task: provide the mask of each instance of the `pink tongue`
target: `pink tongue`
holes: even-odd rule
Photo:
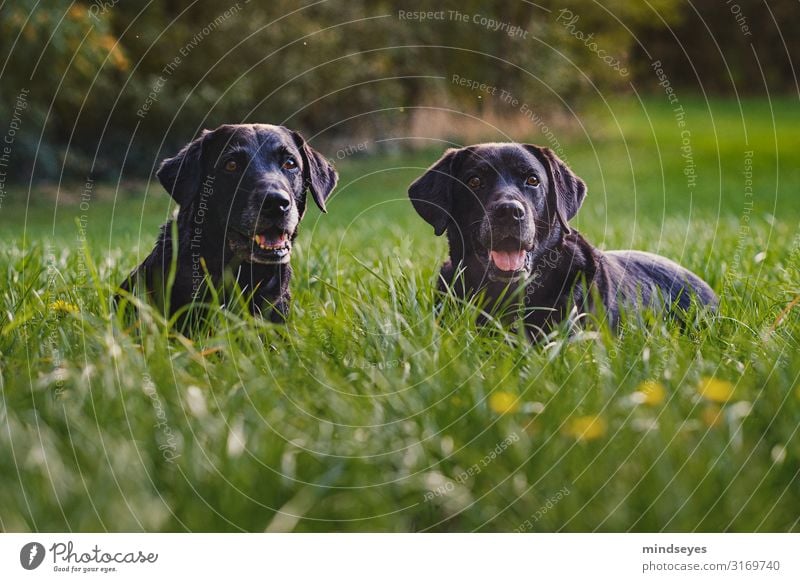
[[[519,271],[524,267],[525,259],[525,251],[522,250],[510,252],[493,250],[491,253],[491,258],[494,264],[502,271]]]

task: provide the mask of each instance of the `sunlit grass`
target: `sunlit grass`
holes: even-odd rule
[[[406,202],[405,187],[437,153],[343,161],[342,182],[325,215],[308,213],[294,258],[293,309],[287,326],[273,326],[234,310],[216,311],[208,331],[189,339],[174,332],[158,313],[143,305],[136,326],[109,309],[112,287],[146,254],[167,211],[168,198],[151,188],[147,201],[127,196],[112,204],[96,200],[88,212],[88,247],[77,243],[79,207],[62,205],[53,221],[52,203],[37,201],[25,224],[12,200],[0,213],[7,242],[0,254],[7,283],[0,292],[0,363],[2,370],[0,525],[5,530],[93,530],[416,531],[515,530],[528,520],[525,531],[728,530],[799,530],[800,309],[787,307],[800,294],[797,192],[800,180],[796,167],[772,166],[777,154],[761,148],[753,158],[760,197],[742,236],[743,147],[710,141],[697,121],[694,155],[703,178],[691,200],[683,197],[684,183],[668,110],[657,109],[660,157],[650,134],[634,120],[623,126],[635,161],[633,174],[620,144],[604,136],[601,177],[590,144],[575,140],[569,159],[589,183],[590,196],[577,224],[601,247],[634,246],[663,253],[701,274],[723,298],[719,316],[684,329],[659,320],[628,323],[617,337],[594,327],[572,335],[561,333],[536,346],[500,325],[476,326],[474,306],[449,302],[439,312],[432,284],[446,249]],[[749,139],[766,149],[771,124],[757,117]],[[738,109],[722,103],[715,122],[734,124]],[[789,115],[779,131],[798,130],[799,120]],[[718,150],[724,170],[722,186],[716,176]]]

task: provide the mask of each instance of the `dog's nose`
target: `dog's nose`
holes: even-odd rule
[[[265,193],[262,208],[263,212],[269,214],[286,214],[291,206],[291,199],[287,193],[280,190],[276,190]]]
[[[513,220],[519,222],[525,218],[525,208],[520,202],[513,200],[509,201],[501,202],[495,206],[494,212],[497,218],[502,219]]]

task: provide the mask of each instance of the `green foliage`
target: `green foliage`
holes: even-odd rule
[[[286,123],[314,137],[315,143],[336,147],[362,138],[420,137],[415,129],[428,125],[419,108],[455,111],[464,115],[444,117],[440,138],[465,139],[469,134],[460,122],[475,114],[485,125],[514,111],[497,97],[503,90],[550,122],[579,111],[612,95],[661,92],[650,64],[659,59],[673,85],[687,91],[772,94],[797,89],[792,63],[798,59],[798,39],[785,31],[797,4],[792,0],[773,0],[766,9],[759,0],[691,5],[674,0],[644,2],[583,0],[528,2],[446,1],[442,2],[367,0],[299,3],[287,0],[224,3],[158,0],[144,4],[108,0],[39,2],[22,0],[0,7],[0,54],[3,58],[2,81],[10,97],[0,103],[0,119],[11,117],[11,93],[27,87],[32,101],[16,146],[12,181],[115,179],[150,176],[154,165],[204,128],[240,121]],[[453,76],[495,89],[495,96],[453,82]],[[404,139],[383,143],[385,149],[421,142]],[[415,13],[436,13],[423,19]]]
[[[149,249],[170,202],[162,193],[93,200],[85,220],[87,245],[83,251],[74,244],[79,205],[62,200],[56,209],[42,197],[29,208],[26,223],[0,213],[7,239],[0,260],[8,285],[0,289],[1,448],[0,465],[0,523],[5,530],[492,531],[797,531],[800,395],[800,307],[788,308],[800,293],[799,209],[790,194],[800,186],[800,173],[776,152],[797,151],[800,121],[793,103],[748,102],[743,120],[735,103],[684,103],[692,131],[695,161],[701,178],[692,194],[686,192],[680,136],[670,109],[657,102],[623,101],[586,114],[595,141],[570,140],[566,146],[572,166],[589,184],[589,197],[578,218],[581,231],[601,248],[636,247],[668,255],[704,276],[723,298],[719,316],[682,330],[659,320],[627,325],[620,336],[584,331],[533,346],[506,328],[476,328],[474,307],[449,303],[438,314],[432,287],[445,248],[410,208],[404,189],[439,152],[341,162],[342,181],[324,217],[312,210],[304,223],[295,257],[294,304],[289,324],[275,327],[231,309],[218,310],[208,332],[191,341],[171,331],[159,316],[144,305],[136,327],[109,311],[111,289]],[[752,147],[756,192],[747,235],[742,236],[744,151]],[[719,383],[702,392],[709,377]]]
[[[108,96],[128,73],[130,64],[125,51],[113,33],[111,24],[107,18],[94,18],[85,4],[66,0],[55,0],[43,3],[32,0],[21,0],[0,6],[0,75],[4,91],[4,99],[0,101],[0,114],[4,132],[13,118],[15,95],[26,91],[29,101],[14,146],[14,163],[10,172],[11,180],[21,181],[30,179],[53,178],[59,175],[73,129],[73,123],[82,111],[94,111],[105,108]],[[78,166],[66,174],[85,176],[87,168]],[[37,174],[32,176],[33,160],[38,161]]]
[[[703,2],[693,3],[690,10],[684,10],[675,26],[667,28],[659,22],[654,22],[652,28],[646,25],[639,35],[645,41],[631,53],[631,58],[642,78],[649,77],[647,70],[650,60],[659,59],[675,85],[700,89],[707,93],[769,94],[797,92],[796,64],[800,55],[800,38],[791,32],[791,24],[797,17],[797,4],[791,0],[772,0],[768,3],[757,0],[725,0],[721,2]]]
[[[283,0],[267,2],[151,2],[144,6],[128,2],[25,2],[2,8],[0,53],[11,58],[3,73],[4,86],[31,88],[37,119],[28,121],[25,135],[56,160],[33,167],[31,158],[19,155],[18,180],[53,178],[109,178],[149,175],[155,163],[204,128],[241,121],[286,123],[328,143],[361,135],[389,137],[398,127],[405,136],[416,107],[454,108],[472,115],[499,104],[486,105],[480,94],[452,82],[453,74],[495,87],[535,104],[538,111],[545,113],[579,105],[583,98],[595,99],[598,92],[626,90],[630,80],[597,57],[600,49],[627,68],[636,30],[654,22],[649,9],[623,1],[604,7],[588,0],[577,0],[567,5],[579,19],[570,31],[558,19],[561,3],[449,1],[436,5],[437,18],[421,19],[400,14],[431,11],[430,2],[336,1],[304,4]],[[667,24],[675,19],[677,0],[660,0],[651,4]],[[598,46],[590,50],[574,33],[595,36]]]

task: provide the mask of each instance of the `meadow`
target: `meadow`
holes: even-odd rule
[[[578,121],[558,133],[570,166],[589,184],[589,196],[573,225],[600,249],[634,247],[666,255],[702,275],[722,298],[719,313],[685,329],[657,318],[627,324],[617,336],[600,325],[533,345],[512,330],[495,325],[475,326],[475,307],[448,302],[440,313],[432,286],[447,247],[415,213],[406,197],[406,186],[439,156],[445,144],[407,153],[347,155],[336,163],[342,178],[325,215],[310,209],[293,256],[293,312],[285,327],[265,323],[235,310],[218,310],[208,332],[189,339],[176,332],[157,312],[143,308],[136,328],[108,308],[113,288],[149,251],[170,209],[170,200],[155,181],[144,187],[94,183],[83,207],[84,184],[10,189],[0,209],[0,268],[6,274],[0,293],[0,529],[11,531],[800,531],[800,304],[800,163],[800,110],[792,101],[684,101],[685,127],[680,127],[670,104],[657,98],[619,100],[578,113]],[[531,141],[547,145],[531,124]]]

